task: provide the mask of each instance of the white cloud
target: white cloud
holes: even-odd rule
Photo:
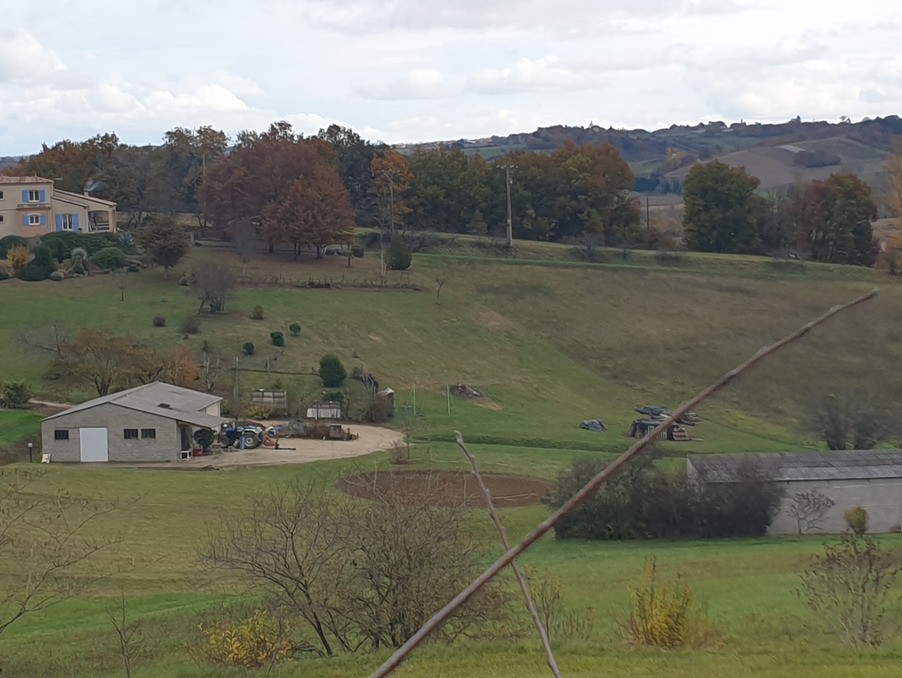
[[[403,78],[359,85],[356,89],[357,93],[366,98],[381,100],[410,99],[427,99],[451,96],[454,92],[450,90],[441,73],[437,70],[429,68],[418,68],[411,71]]]
[[[524,58],[519,59],[514,66],[501,69],[483,69],[469,79],[468,89],[479,93],[498,94],[517,92],[544,92],[583,89],[591,84],[591,79],[562,64],[556,56],[547,56],[536,60]]]

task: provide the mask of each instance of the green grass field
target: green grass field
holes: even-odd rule
[[[221,316],[202,315],[201,334],[185,337],[179,330],[181,319],[197,312],[197,301],[177,281],[182,270],[228,254],[197,247],[170,277],[153,270],[129,276],[124,296],[106,275],[57,283],[0,282],[0,378],[29,381],[41,397],[77,403],[92,396],[90,388],[45,378],[48,354],[20,341],[29,331],[97,324],[159,346],[184,343],[199,355],[204,350],[238,358],[242,390],[281,384],[296,398],[317,389],[311,373],[323,353],[336,352],[348,367],[363,366],[415,411],[415,467],[463,469],[452,431],[461,430],[486,471],[523,473],[551,478],[579,455],[613,456],[630,444],[625,434],[639,404],[675,405],[757,350],[829,308],[879,284],[879,299],[828,323],[700,408],[699,442],[662,444],[661,453],[677,462],[687,453],[818,449],[805,424],[811,399],[822,393],[864,388],[899,403],[902,385],[892,368],[902,357],[897,321],[902,292],[894,280],[865,269],[814,265],[780,265],[763,258],[686,254],[673,266],[642,252],[624,260],[607,250],[604,264],[576,263],[567,247],[524,242],[516,259],[490,259],[471,246],[415,256],[408,282],[420,289],[355,289],[350,281],[375,278],[378,264],[371,254],[348,269],[339,257],[317,262],[262,257],[236,267],[252,275],[346,279],[341,290],[262,285],[240,289]],[[600,543],[542,541],[524,557],[525,563],[560,576],[569,605],[595,610],[596,639],[562,644],[558,654],[565,675],[897,675],[902,644],[896,616],[882,650],[857,653],[840,645],[794,596],[799,573],[824,540],[818,537],[798,539]],[[331,484],[340,473],[388,466],[388,455],[379,453],[353,460],[289,467],[200,473],[104,468],[50,467],[30,491],[49,499],[62,490],[97,501],[118,500],[122,507],[92,527],[99,534],[121,534],[124,542],[106,556],[107,565],[123,570],[73,600],[23,620],[0,636],[0,666],[6,675],[121,676],[107,610],[124,590],[131,615],[140,622],[147,650],[135,675],[186,676],[245,675],[196,664],[186,648],[198,638],[196,623],[212,610],[246,594],[199,567],[198,552],[217,521],[240,513],[252,496],[299,476]],[[666,574],[683,573],[723,637],[719,644],[699,650],[655,651],[632,648],[621,636],[628,588],[651,556]],[[536,640],[528,636],[502,640],[481,639],[423,648],[398,675],[473,676],[546,675]],[[366,655],[286,663],[273,676],[366,676],[388,655]],[[0,412],[0,446],[19,447],[39,433],[39,417],[25,412]],[[504,518],[512,534],[522,534],[548,514],[542,506],[505,510]],[[447,399],[445,384],[464,383],[485,392],[480,400]],[[488,547],[497,549],[486,517],[474,510],[472,520]],[[16,563],[0,554],[0,583],[22,577]],[[600,435],[577,429],[579,420],[598,417],[610,428]],[[225,394],[233,389],[234,372],[228,371],[215,386]],[[273,330],[286,333],[284,350],[268,345]],[[244,341],[257,344],[255,356],[239,356]],[[258,303],[266,310],[263,321],[248,318]],[[304,328],[297,339],[286,332],[295,320]],[[156,314],[167,316],[167,327],[151,326]],[[898,591],[892,592],[893,612],[901,613]],[[438,300],[436,278],[446,281]]]

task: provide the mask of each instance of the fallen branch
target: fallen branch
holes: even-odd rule
[[[527,608],[535,626],[546,654],[546,661],[553,675],[557,678],[562,678],[561,674],[551,647],[549,637],[536,608],[526,579],[522,571],[515,562],[511,562],[510,566],[516,578],[524,597]],[[465,445],[462,435],[459,431],[454,431],[457,443],[470,464],[471,468],[485,499],[488,511],[506,551],[510,549],[510,543],[505,529],[496,512],[491,492],[485,484],[477,466],[476,460]]]
[[[680,406],[671,414],[599,473],[550,516],[496,561],[427,622],[381,666],[373,673],[371,678],[381,678],[390,674],[403,662],[406,657],[463,604],[534,543],[550,531],[564,516],[584,503],[606,482],[637,456],[675,421],[730,383],[747,370],[779,350],[806,335],[813,329],[839,313],[874,298],[878,294],[876,289],[845,304],[832,307],[824,314],[771,345],[760,349],[755,354]]]

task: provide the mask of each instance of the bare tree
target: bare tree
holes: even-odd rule
[[[802,573],[799,594],[816,615],[836,626],[844,641],[855,647],[869,646],[876,647],[882,643],[882,627],[886,599],[900,571],[900,562],[897,554],[882,551],[877,541],[870,537],[854,535],[844,535],[839,542],[825,545],[823,554],[815,557],[809,568]]]
[[[111,570],[98,563],[101,554],[122,541],[118,535],[95,537],[90,534],[92,524],[118,508],[115,503],[101,505],[63,492],[42,500],[35,486],[42,474],[31,470],[12,469],[0,472],[0,546],[18,565],[20,576],[6,584],[5,590],[0,591],[0,634],[25,616],[50,608],[74,597],[99,580],[112,574]],[[91,574],[82,574],[87,569]]]
[[[465,526],[463,506],[437,506],[436,494],[442,491],[427,480],[422,492],[409,493],[398,490],[395,482],[366,487],[374,501],[369,507],[336,496],[319,485],[295,483],[256,500],[246,516],[223,524],[206,546],[202,559],[207,565],[232,572],[248,584],[266,591],[280,608],[302,620],[318,641],[317,651],[325,655],[364,648],[399,647],[472,576],[477,566],[475,543]],[[444,638],[451,640],[504,613],[506,598],[496,589],[491,589],[450,619],[443,629]]]
[[[231,265],[226,262],[215,262],[204,266],[194,273],[191,287],[196,295],[200,300],[200,311],[207,305],[211,313],[224,312],[226,303],[231,297],[236,283],[236,279]]]
[[[132,678],[134,665],[144,651],[144,645],[139,621],[129,619],[127,603],[123,590],[120,597],[118,606],[107,608],[107,615],[116,633],[118,646],[116,651],[122,660],[126,678]]]
[[[826,513],[836,504],[832,499],[816,490],[808,492],[802,492],[794,494],[789,507],[785,513],[796,520],[799,535],[806,534],[812,530],[821,530],[820,524]]]

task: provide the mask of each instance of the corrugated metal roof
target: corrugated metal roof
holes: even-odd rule
[[[859,480],[902,478],[902,450],[895,449],[755,454],[689,455],[687,461],[689,471],[693,470],[711,482],[735,482],[741,475],[747,469],[756,471],[776,481]]]
[[[150,383],[91,400],[46,418],[46,421],[89,409],[105,403],[114,403],[124,407],[206,427],[214,428],[226,419],[208,414],[203,410],[223,399],[221,397],[161,382]]]

